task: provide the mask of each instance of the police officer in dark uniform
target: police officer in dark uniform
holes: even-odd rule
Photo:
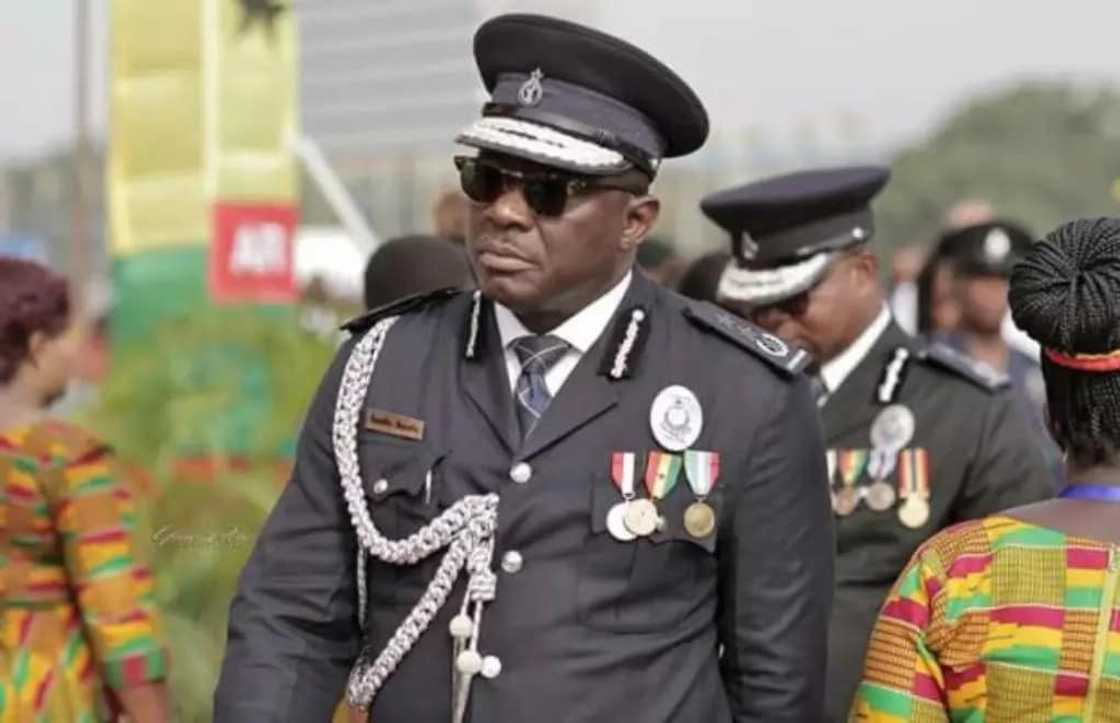
[[[887,183],[888,171],[874,166],[800,172],[712,194],[701,202],[703,211],[731,234],[735,258],[721,279],[720,302],[814,356],[813,375],[823,425],[838,541],[836,600],[830,629],[827,721],[844,721],[859,675],[868,636],[885,594],[918,545],[943,526],[1050,496],[1053,486],[1035,441],[1004,380],[986,372],[946,347],[918,341],[896,326],[885,304],[876,258],[868,246],[873,230],[870,200]]]
[[[348,325],[353,334],[324,380],[305,421],[293,476],[261,534],[232,604],[227,650],[215,703],[218,723],[324,721],[343,690],[378,723],[613,721],[735,723],[814,721],[822,712],[827,624],[833,586],[833,538],[824,452],[802,352],[731,314],[659,288],[633,270],[635,252],[658,216],[658,201],[647,193],[662,158],[686,155],[705,141],[708,116],[689,87],[660,62],[621,40],[578,25],[538,16],[510,15],[485,22],[475,37],[475,54],[492,102],[458,140],[478,153],[456,159],[464,192],[471,200],[467,247],[479,281],[479,292],[447,291],[383,307]]]
[[[1033,237],[1025,228],[1013,222],[1000,219],[952,230],[943,235],[937,247],[941,258],[949,264],[954,278],[955,295],[961,310],[961,320],[957,329],[935,337],[961,353],[1007,376],[1011,385],[1030,406],[1036,417],[1041,430],[1044,426],[1045,388],[1040,366],[1037,360],[1009,344],[1002,333],[1002,325],[1008,314],[1008,285],[1013,266],[1033,245]]]

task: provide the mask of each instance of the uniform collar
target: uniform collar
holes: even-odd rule
[[[828,393],[834,393],[849,375],[864,359],[870,352],[889,325],[891,320],[891,316],[888,306],[884,304],[875,320],[869,325],[865,329],[855,341],[839,355],[827,363],[822,364],[820,374]]]
[[[554,329],[546,333],[564,340],[581,355],[587,353],[599,338],[615,314],[631,286],[634,271],[628,271],[624,278],[608,291]],[[502,348],[507,348],[515,339],[533,335],[510,309],[501,304],[494,302],[494,313]]]

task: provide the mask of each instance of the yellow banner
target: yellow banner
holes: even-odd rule
[[[109,191],[109,235],[111,252],[118,256],[160,248],[209,244],[212,231],[212,205],[219,200],[295,203],[296,177],[290,143],[297,126],[297,34],[289,0],[116,0],[111,5],[109,162],[107,168]]]
[[[212,200],[293,203],[297,194],[297,181],[291,146],[297,129],[297,30],[290,0],[206,0],[206,83],[207,136],[210,141],[208,175]]]

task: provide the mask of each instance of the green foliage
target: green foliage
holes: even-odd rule
[[[282,487],[283,469],[306,407],[334,351],[333,344],[300,329],[292,312],[265,313],[254,309],[201,309],[176,322],[163,324],[147,339],[115,351],[112,374],[88,423],[114,445],[125,464],[140,466],[150,477],[153,488],[143,524],[149,531],[157,597],[164,615],[171,656],[170,683],[180,722],[187,723],[210,721],[211,700],[224,648],[228,610],[239,575],[258,532]],[[176,475],[176,462],[185,457],[216,460],[216,472],[206,481],[184,481]],[[235,455],[236,467],[227,461]]]
[[[102,414],[97,415],[98,431],[116,442],[124,455],[143,460],[149,470],[167,471],[167,464],[178,457],[212,454],[275,455],[287,449],[304,410],[333,353],[333,345],[300,329],[294,314],[244,309],[203,309],[181,320],[158,325],[150,336],[114,351],[112,377],[102,390]]]
[[[1039,236],[1073,217],[1120,213],[1120,197],[1116,191],[1120,175],[1120,91],[1109,87],[1085,88],[1055,83],[1029,83],[976,98],[964,105],[926,140],[900,153],[892,163],[893,179],[875,207],[880,228],[876,235],[888,246],[931,240],[940,230],[946,210],[959,201],[972,198],[988,200],[999,215],[1021,220]]]

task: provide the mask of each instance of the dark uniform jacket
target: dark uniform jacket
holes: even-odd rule
[[[902,524],[898,514],[901,498],[887,511],[875,512],[862,502],[850,516],[836,518],[838,549],[836,572],[837,588],[830,632],[828,710],[829,721],[844,721],[861,674],[867,640],[884,597],[918,545],[947,525],[1053,496],[1055,484],[1037,438],[1006,381],[987,375],[946,346],[929,344],[905,334],[892,321],[863,360],[828,399],[821,411],[827,449],[837,452],[871,448],[870,428],[885,404],[880,401],[879,390],[898,347],[909,349],[910,356],[895,389],[893,402],[909,407],[916,421],[914,436],[907,447],[912,450],[924,449],[929,463],[930,515],[927,523],[914,530]],[[871,481],[866,471],[857,484],[864,485]],[[839,473],[835,474],[832,486],[839,488]],[[888,480],[897,484],[899,469]]]
[[[809,385],[797,369],[800,355],[718,308],[685,300],[635,275],[614,321],[573,371],[524,445],[520,443],[510,384],[490,303],[482,302],[475,359],[464,358],[473,298],[462,293],[415,304],[390,331],[367,395],[367,407],[424,421],[422,441],[359,429],[359,459],[371,514],[377,527],[391,539],[406,537],[464,495],[491,492],[500,494],[496,542],[497,598],[485,608],[479,650],[500,657],[503,671],[494,680],[475,676],[467,717],[472,722],[800,722],[819,718],[823,703],[826,629],[833,586],[833,531],[825,480],[825,455]],[[328,720],[359,649],[355,579],[356,542],[341,494],[331,439],[332,416],[349,342],[327,375],[306,419],[293,476],[259,537],[231,609],[227,651],[214,705],[218,723],[308,723]],[[621,498],[610,477],[612,451],[646,453],[660,449],[650,430],[650,407],[660,390],[679,383],[693,391],[704,409],[703,430],[693,449],[719,452],[721,469],[711,502],[719,514],[718,531],[708,539],[694,539],[683,529],[682,514],[694,498],[683,476],[661,507],[669,527],[649,538],[623,544],[607,534],[607,511]],[[450,720],[452,650],[447,624],[460,605],[464,582],[460,579],[447,604],[383,687],[371,708],[375,723],[443,723]],[[367,641],[377,653],[423,593],[442,554],[409,568],[369,560]],[[645,310],[646,320],[623,379],[607,376],[633,308]],[[523,461],[532,467],[527,483],[511,482],[511,469]],[[499,563],[510,550],[521,554],[521,569],[506,572]]]

